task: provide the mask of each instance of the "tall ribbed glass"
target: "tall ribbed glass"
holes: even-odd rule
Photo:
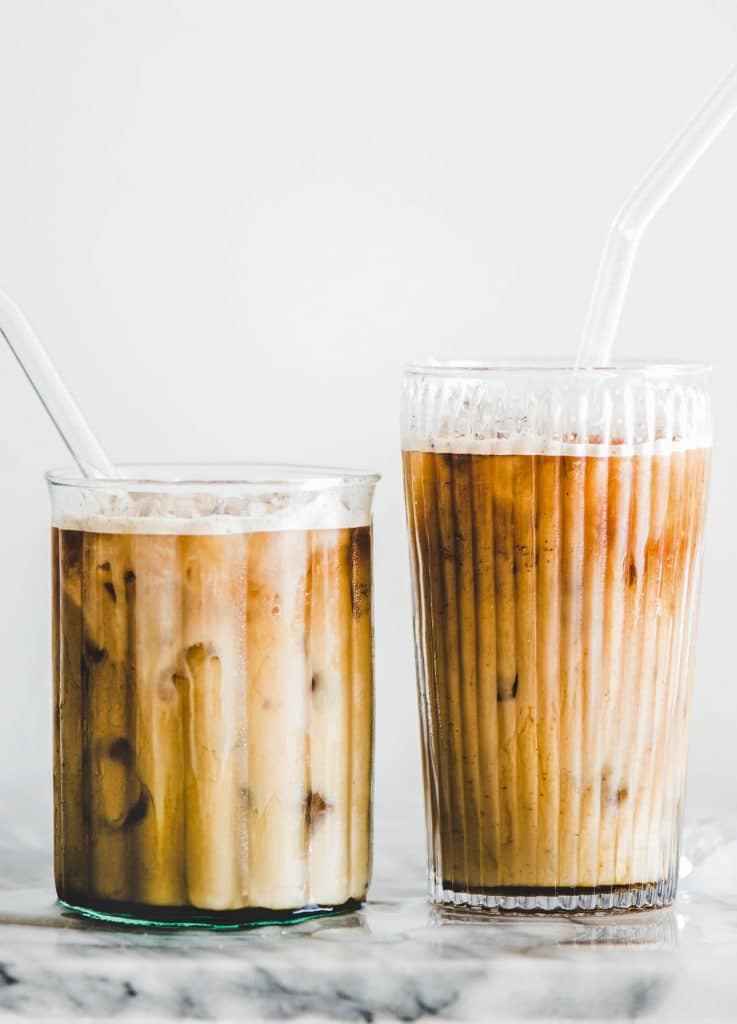
[[[377,477],[359,472],[252,465],[119,467],[124,480],[84,480],[75,472],[51,472],[54,690],[55,875],[59,898],[74,909],[115,920],[158,923],[230,925],[288,921],[358,906],[365,897],[370,874],[373,707],[371,581],[371,499]]]
[[[425,782],[430,896],[433,902],[515,910],[602,909],[661,906],[672,902],[676,891],[711,434],[706,367],[632,365],[578,372],[552,367],[431,364],[409,367],[404,380],[402,431],[405,488],[414,590],[414,629]]]

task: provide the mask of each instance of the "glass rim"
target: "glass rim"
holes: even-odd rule
[[[665,378],[700,375],[708,376],[713,368],[710,363],[695,361],[658,361],[639,359],[623,359],[610,366],[575,368],[569,359],[561,357],[539,358],[528,358],[502,357],[494,360],[472,359],[449,360],[431,357],[405,362],[403,370],[406,375],[430,376],[470,376],[495,373],[510,373],[547,375],[551,374],[566,375],[572,378],[590,376],[601,378],[620,375]]]
[[[207,490],[227,488],[260,493],[266,490],[304,492],[374,485],[380,480],[380,474],[361,469],[282,463],[256,462],[174,462],[115,463],[122,473],[120,477],[85,477],[77,466],[64,466],[50,469],[44,474],[48,486],[87,490],[103,490],[134,489],[139,492]]]

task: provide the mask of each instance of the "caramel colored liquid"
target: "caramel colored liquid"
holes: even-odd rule
[[[371,537],[368,526],[353,529],[186,536],[53,531],[55,706],[55,861],[58,896],[73,905],[160,915],[163,908],[186,919],[190,908],[221,913],[261,907],[282,910],[363,900],[369,880],[372,717]]]
[[[436,894],[535,894],[651,887],[658,902],[669,902],[675,889],[686,760],[689,697],[698,598],[709,451],[696,449],[661,456],[583,457],[448,454],[405,451],[404,472],[414,579],[415,631],[423,740],[431,883]]]

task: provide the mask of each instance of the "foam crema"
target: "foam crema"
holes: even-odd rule
[[[221,535],[263,532],[349,529],[369,525],[372,485],[362,485],[319,492],[308,491],[285,494],[277,492],[245,496],[202,493],[172,493],[100,492],[95,489],[75,488],[60,496],[55,494],[53,525],[59,529],[99,533],[153,535]]]
[[[402,408],[402,446],[404,450],[460,454],[613,457],[666,454],[712,446],[711,412],[704,372],[676,373],[597,371],[578,376],[567,370],[534,371],[461,373],[450,368],[447,373],[410,371],[405,375]]]

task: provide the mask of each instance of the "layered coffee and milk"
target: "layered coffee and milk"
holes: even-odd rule
[[[310,907],[336,907],[364,900],[370,870],[372,722],[371,540],[368,511],[334,497],[327,503],[278,508],[275,514],[196,513],[185,519],[141,504],[135,516],[103,510],[93,516],[57,518],[53,532],[55,690],[55,795],[56,879],[59,898],[74,906],[159,920],[187,920],[209,915],[259,920],[264,910],[282,912]]]
[[[692,394],[653,397],[671,405],[667,417],[651,416],[652,439],[638,440],[635,417],[617,420],[616,394],[589,432],[553,432],[548,417],[506,411],[502,397],[481,382],[468,402],[468,382],[440,385],[432,379],[410,403],[405,419],[404,474],[415,591],[415,632],[424,751],[431,887],[435,900],[514,908],[605,908],[669,903],[674,894],[686,767],[687,733],[709,459],[708,412]]]

